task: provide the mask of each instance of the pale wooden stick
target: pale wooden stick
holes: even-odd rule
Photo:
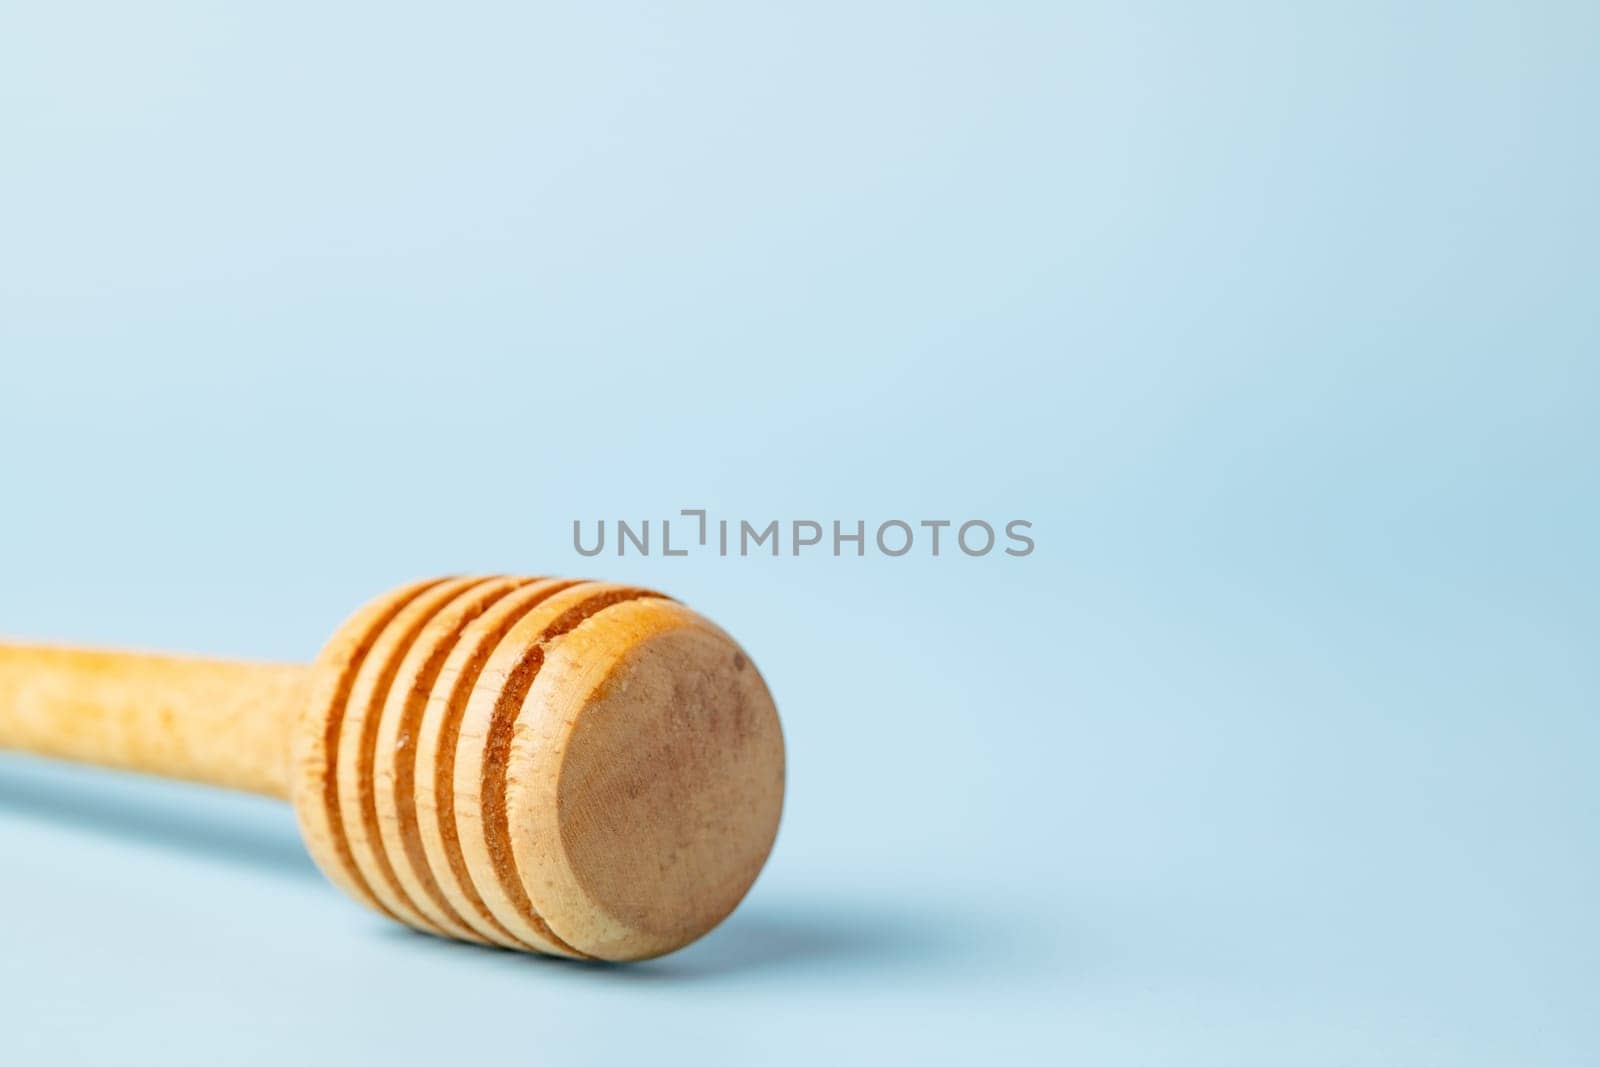
[[[307,701],[313,671],[307,667],[0,643],[0,746],[57,758],[145,772],[289,799],[288,776],[290,729]]]

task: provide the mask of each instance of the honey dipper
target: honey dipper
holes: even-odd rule
[[[258,792],[292,801],[307,847],[321,871],[358,901],[419,930],[469,941],[576,958],[635,960],[670,952],[704,935],[732,911],[760,872],[775,837],[784,791],[784,747],[775,706],[758,671],[730,636],[697,613],[649,589],[590,581],[491,577],[441,579],[412,584],[368,603],[339,628],[312,665],[272,665],[0,643],[0,747]]]

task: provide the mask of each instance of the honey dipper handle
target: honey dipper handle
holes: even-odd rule
[[[0,748],[189,780],[288,799],[289,733],[308,696],[312,668],[295,665],[258,664],[158,655],[0,644]]]

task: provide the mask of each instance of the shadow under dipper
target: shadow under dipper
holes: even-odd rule
[[[0,756],[0,817],[50,822],[76,831],[187,853],[279,876],[320,880],[320,876],[300,842],[290,809],[266,799],[198,786],[5,754]]]
[[[517,968],[524,974],[562,970],[580,980],[611,984],[673,985],[752,981],[767,976],[818,975],[833,981],[888,979],[899,973],[966,975],[1001,948],[1004,938],[983,935],[977,916],[913,912],[865,896],[796,894],[788,888],[764,892],[760,886],[722,925],[700,941],[668,956],[633,964],[570,961],[447,941],[375,918],[367,930],[415,953],[441,952],[441,963]],[[279,877],[323,881],[300,841],[289,808],[265,799],[210,788],[0,753],[0,819],[47,822],[77,832],[166,849]],[[350,936],[363,936],[357,923]]]

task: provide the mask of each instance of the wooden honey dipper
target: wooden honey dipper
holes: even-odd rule
[[[256,664],[137,654],[0,644],[0,747],[258,792],[292,801],[308,850],[324,873],[358,901],[422,931],[471,941],[576,958],[630,961],[667,953],[704,935],[732,911],[760,872],[776,835],[784,787],[784,748],[775,706],[760,675],[736,643],[708,620],[661,594],[629,586],[575,580],[492,577],[439,579],[409,585],[365,605],[339,629],[311,666]]]

